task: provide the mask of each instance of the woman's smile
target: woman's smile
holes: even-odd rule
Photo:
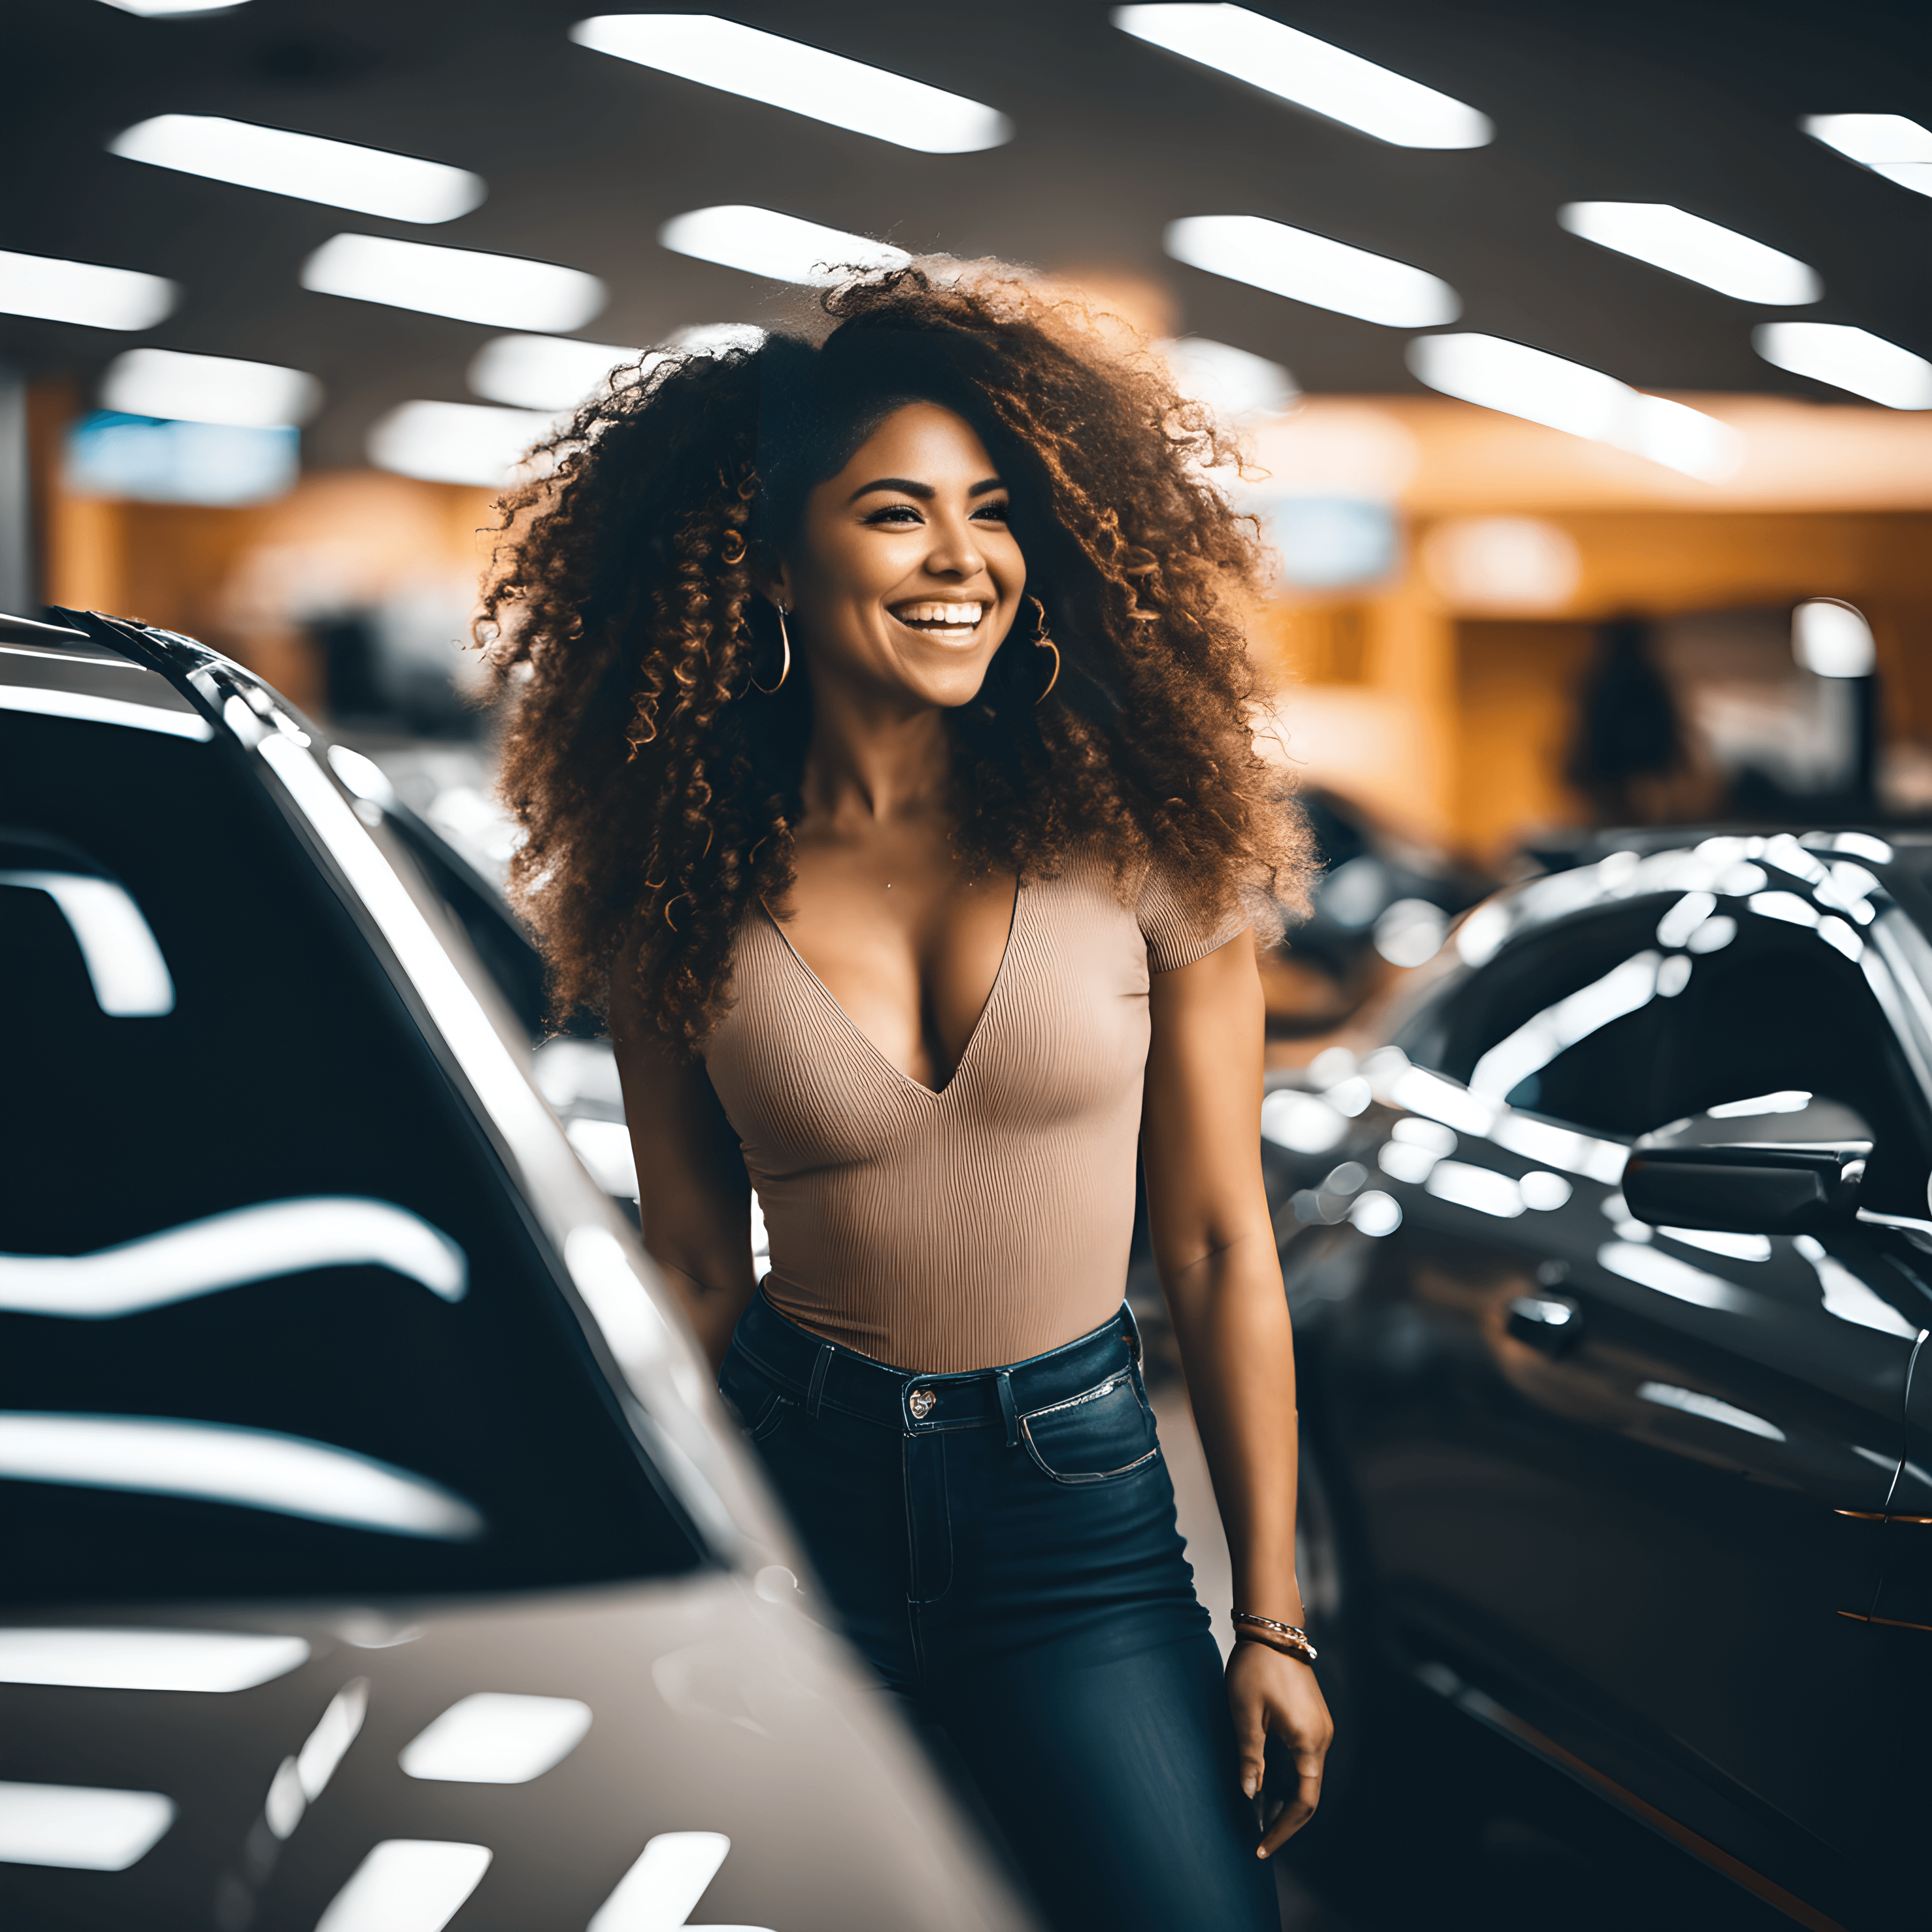
[[[945,602],[918,599],[888,607],[889,614],[901,625],[927,638],[944,643],[972,644],[988,607],[984,601]]]

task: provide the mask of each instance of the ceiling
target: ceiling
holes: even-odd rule
[[[494,329],[302,291],[296,275],[306,254],[338,231],[374,233],[567,262],[606,281],[610,306],[578,333],[593,340],[644,345],[692,323],[760,319],[774,285],[664,250],[654,238],[668,217],[710,203],[748,202],[922,249],[1158,278],[1172,294],[1176,325],[1276,358],[1312,392],[1412,391],[1402,353],[1407,333],[1325,313],[1181,266],[1162,254],[1163,224],[1185,214],[1256,213],[1426,268],[1460,292],[1463,327],[1518,339],[1654,389],[1759,392],[1849,400],[1761,362],[1749,345],[1752,324],[1775,315],[1855,323],[1932,356],[1932,204],[1819,146],[1796,126],[1803,113],[1892,111],[1932,124],[1932,8],[1894,0],[1625,0],[1589,8],[1536,0],[1256,0],[1264,10],[1480,107],[1498,128],[1492,146],[1456,152],[1392,148],[1132,39],[1110,26],[1105,0],[718,0],[736,18],[971,96],[1009,114],[1016,137],[980,154],[915,154],[575,46],[566,28],[604,0],[262,0],[202,18],[140,19],[94,0],[10,0],[0,14],[0,71],[8,76],[9,188],[0,206],[0,247],[162,273],[185,289],[176,312],[140,337],[0,316],[0,356],[35,375],[91,385],[108,358],[135,342],[292,364],[321,378],[329,401],[308,436],[311,462],[358,463],[369,423],[403,399],[465,400],[464,367]],[[125,125],[168,111],[219,114],[429,157],[481,173],[490,194],[475,212],[434,228],[394,223],[177,174],[111,157],[103,144]],[[1556,208],[1574,198],[1672,202],[1802,258],[1822,274],[1824,299],[1804,310],[1758,309],[1592,245],[1558,226]]]

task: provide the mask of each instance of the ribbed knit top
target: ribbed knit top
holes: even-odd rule
[[[1180,968],[1226,943],[1246,923],[1238,911],[1208,928],[1189,917],[1159,872],[1150,872],[1132,904],[1124,904],[1108,865],[1090,859],[1018,887],[1006,951],[986,1005],[949,1082],[935,1092],[891,1064],[849,1018],[764,909],[754,910],[740,932],[733,956],[734,1005],[712,1036],[706,1055],[711,1079],[739,1138],[770,1234],[772,1264],[764,1289],[780,1312],[826,1338],[910,1372],[960,1372],[1014,1362],[1054,1348],[1100,1325],[1120,1306],[1131,1236],[1152,973]]]

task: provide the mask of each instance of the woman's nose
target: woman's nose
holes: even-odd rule
[[[949,518],[939,522],[934,530],[935,542],[928,559],[928,569],[934,575],[965,578],[980,574],[985,568],[984,560],[974,539],[970,523],[962,518],[956,522]]]

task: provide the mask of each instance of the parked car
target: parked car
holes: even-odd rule
[[[0,1921],[29,1928],[401,1932],[610,1932],[724,1920],[790,1931],[1010,1927],[1030,1923],[850,1653],[806,1614],[803,1564],[628,1223],[581,1165],[535,1081],[530,1031],[541,978],[508,911],[349,754],[243,669],[188,639],[98,616],[60,612],[56,627],[0,620],[0,966],[8,1030],[0,1162]]]
[[[1606,840],[1584,863],[1490,898],[1466,917],[1372,1052],[1329,1052],[1266,1096],[1264,1153],[1298,1340],[1304,1462],[1304,1569],[1346,1748],[1373,1750],[1378,1694],[1402,1676],[1542,1757],[1809,1927],[1922,1924],[1932,1903],[1922,1870],[1932,1755],[1932,839],[1844,830],[1770,836],[1652,832]],[[1348,1794],[1338,1787],[1314,1830],[1346,1837]]]

